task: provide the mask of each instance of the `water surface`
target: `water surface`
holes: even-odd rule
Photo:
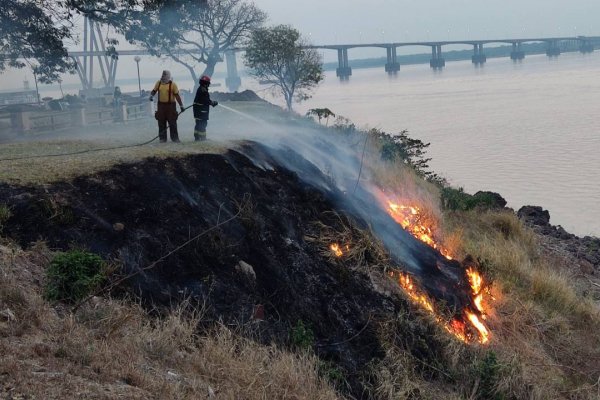
[[[397,77],[389,78],[382,69],[355,69],[349,82],[341,82],[330,72],[311,100],[296,106],[297,111],[303,112],[313,107],[328,107],[337,114],[348,117],[359,126],[379,127],[389,132],[398,132],[406,128],[411,136],[431,143],[429,154],[433,159],[430,166],[454,185],[464,187],[466,191],[491,190],[501,193],[515,210],[524,205],[540,205],[550,211],[552,224],[559,224],[577,235],[600,234],[600,51],[590,54],[566,53],[555,59],[544,56],[529,56],[521,63],[515,64],[507,58],[489,60],[483,68],[476,68],[469,62],[450,62],[442,72],[434,72],[425,65],[403,66]]]

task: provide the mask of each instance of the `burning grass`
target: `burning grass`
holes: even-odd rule
[[[247,399],[279,398],[318,399],[334,399],[338,396],[318,375],[318,363],[314,356],[307,354],[291,354],[273,346],[263,346],[242,337],[230,329],[219,325],[206,332],[198,332],[198,325],[204,314],[186,302],[162,318],[151,317],[138,305],[129,301],[96,298],[73,315],[60,306],[53,307],[43,299],[40,279],[50,259],[50,251],[41,243],[26,253],[8,242],[0,247],[0,349],[2,353],[0,398],[89,398],[110,399],[120,397],[134,399],[161,398],[195,399],[200,398],[237,398],[242,392]]]
[[[600,376],[600,310],[590,297],[588,291],[580,290],[582,277],[577,278],[577,266],[564,261],[559,254],[540,254],[535,234],[524,226],[512,213],[504,211],[450,213],[446,219],[447,229],[461,232],[463,246],[462,251],[467,252],[482,260],[488,275],[493,277],[494,308],[496,316],[493,320],[493,328],[497,342],[494,347],[501,362],[511,362],[517,366],[515,370],[520,380],[535,386],[529,395],[538,398],[569,398],[588,399],[597,398],[599,389],[597,383]],[[504,392],[511,393],[515,388],[504,382]]]

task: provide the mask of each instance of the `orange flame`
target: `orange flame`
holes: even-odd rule
[[[337,243],[335,243],[330,245],[330,249],[334,254],[337,257],[341,257],[343,254],[343,252],[340,247]]]
[[[415,237],[425,243],[437,250],[448,259],[452,260],[452,258],[447,250],[439,246],[434,239],[431,228],[426,225],[422,214],[420,208],[413,206],[408,206],[400,205],[394,202],[388,201],[389,213],[396,222]]]
[[[435,310],[432,302],[416,285],[408,274],[399,274],[398,283],[415,303],[434,315],[435,319],[450,333],[462,341],[467,343],[473,341],[473,328],[477,333],[479,343],[484,344],[489,342],[490,334],[488,329],[475,313],[465,309],[466,321],[456,317],[449,321],[445,321]],[[432,230],[423,216],[419,207],[401,205],[387,200],[390,216],[407,231],[415,237],[438,251],[448,259],[453,260],[449,251],[434,241]],[[473,303],[480,314],[482,319],[486,320],[483,291],[485,286],[482,275],[471,267],[466,272],[471,287]],[[468,322],[471,328],[467,327]]]

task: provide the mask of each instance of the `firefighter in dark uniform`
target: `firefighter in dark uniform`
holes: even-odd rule
[[[214,107],[218,105],[218,101],[211,101],[208,89],[210,85],[210,77],[205,75],[200,78],[199,83],[200,85],[196,93],[193,106],[193,112],[195,120],[194,136],[196,141],[201,141],[206,140],[206,130],[208,122],[210,106]]]

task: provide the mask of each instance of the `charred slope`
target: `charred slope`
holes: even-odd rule
[[[367,363],[382,356],[382,351],[376,332],[377,322],[392,317],[407,305],[401,298],[383,296],[374,289],[368,275],[340,269],[323,256],[318,246],[303,239],[316,220],[323,220],[334,207],[320,192],[300,180],[296,174],[272,164],[268,167],[261,167],[239,152],[231,150],[223,155],[195,155],[184,158],[150,159],[142,163],[118,166],[106,172],[43,188],[0,187],[0,200],[11,207],[13,215],[4,226],[4,233],[26,247],[35,240],[45,240],[52,248],[63,249],[79,246],[120,262],[125,273],[139,270],[173,250],[180,244],[239,213],[237,217],[169,256],[164,262],[128,281],[128,289],[137,292],[148,304],[168,306],[187,295],[208,305],[209,319],[239,324],[253,320],[257,304],[264,307],[264,321],[255,325],[264,341],[287,344],[291,325],[302,319],[315,333],[315,350],[325,359],[335,362],[346,374],[355,397],[362,397],[362,383]],[[254,267],[255,279],[235,266],[242,260]],[[325,181],[325,177],[315,168],[311,172]]]

